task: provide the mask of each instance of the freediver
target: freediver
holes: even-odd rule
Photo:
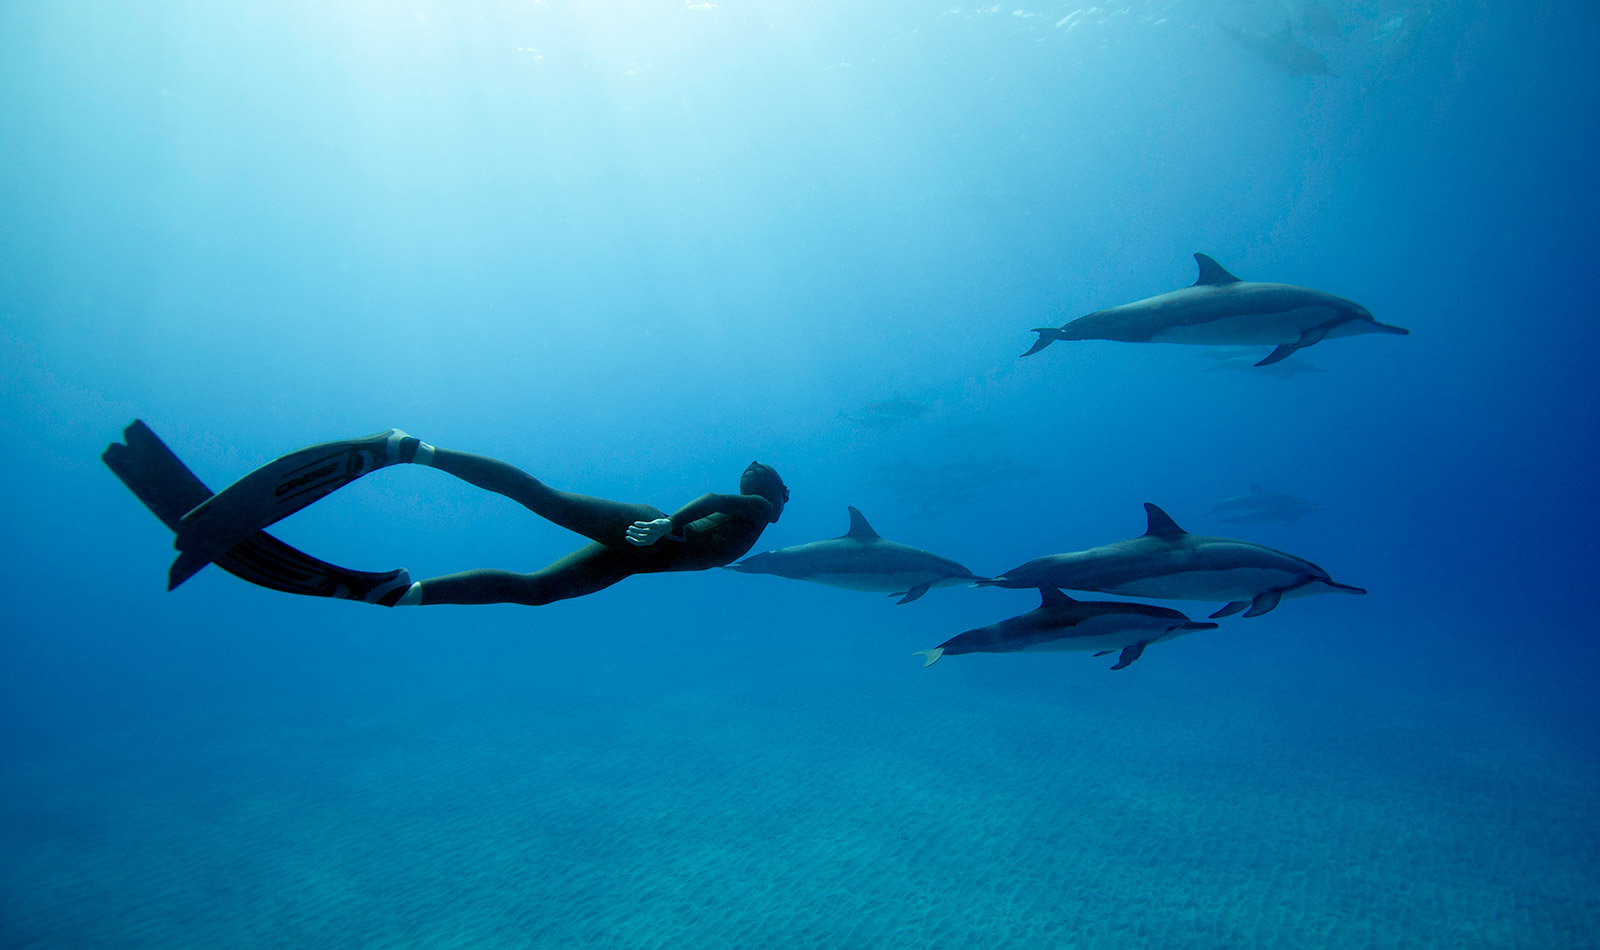
[[[372,436],[311,446],[269,462],[189,510],[176,523],[178,556],[169,575],[169,589],[270,525],[375,469],[403,463],[426,465],[513,500],[551,522],[589,538],[591,543],[531,574],[484,568],[412,582],[403,570],[373,589],[343,589],[323,595],[368,601],[385,606],[510,603],[540,605],[594,593],[634,574],[698,570],[727,565],[747,553],[768,525],[779,520],[790,493],[774,468],[754,461],[741,473],[739,494],[706,493],[669,516],[652,505],[626,503],[554,489],[515,466],[490,457],[435,447],[395,429]],[[143,501],[153,486],[138,484],[138,467],[125,464],[113,467]],[[143,481],[169,478],[171,465],[182,466],[173,455],[169,463],[147,465]],[[148,441],[168,452],[153,435],[120,448],[123,456]]]

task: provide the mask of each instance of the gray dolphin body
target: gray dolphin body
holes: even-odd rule
[[[1377,322],[1365,307],[1333,295],[1295,285],[1242,281],[1205,254],[1195,253],[1200,275],[1192,286],[1089,314],[1055,328],[1034,328],[1040,337],[1023,356],[1035,354],[1055,341],[1096,339],[1129,342],[1163,342],[1208,345],[1273,345],[1277,348],[1254,365],[1271,365],[1326,338],[1369,333],[1408,334],[1409,330]]]
[[[1112,669],[1122,669],[1138,658],[1147,646],[1197,630],[1217,628],[1217,623],[1194,622],[1177,610],[1136,603],[1075,600],[1054,587],[1041,588],[1042,605],[1026,614],[964,632],[932,649],[915,654],[925,657],[924,668],[946,654],[1017,652],[1094,652],[1097,656],[1117,649],[1122,653]]]
[[[1247,541],[1188,534],[1155,504],[1145,503],[1149,528],[1143,536],[1077,552],[1040,557],[991,579],[974,583],[1012,588],[1051,587],[1166,599],[1227,601],[1226,605],[1210,615],[1213,619],[1244,611],[1247,618],[1271,612],[1283,598],[1331,592],[1366,594],[1364,589],[1335,582],[1325,570],[1302,558]]]
[[[1324,510],[1322,506],[1310,500],[1284,493],[1267,491],[1257,484],[1252,483],[1250,493],[1225,499],[1217,503],[1208,514],[1219,516],[1219,520],[1229,523],[1279,523],[1292,524],[1306,515]]]
[[[901,596],[901,605],[918,599],[931,588],[982,580],[959,563],[913,547],[882,539],[855,507],[849,507],[850,529],[841,537],[783,548],[746,558],[726,568],[743,573],[768,574],[852,590],[888,593]]]

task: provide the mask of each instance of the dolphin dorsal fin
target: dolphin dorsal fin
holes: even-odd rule
[[[1077,601],[1059,589],[1051,587],[1039,587],[1041,598],[1041,606],[1056,606],[1077,603]]]
[[[850,526],[845,537],[865,542],[866,541],[879,540],[880,536],[876,533],[859,510],[852,506],[847,506],[850,519]]]
[[[1187,532],[1175,523],[1171,517],[1155,504],[1146,502],[1144,506],[1147,512],[1148,522],[1146,535],[1169,540],[1184,536]]]
[[[1241,282],[1239,278],[1232,274],[1210,257],[1202,253],[1195,253],[1194,257],[1199,267],[1198,279],[1193,286],[1218,286]]]

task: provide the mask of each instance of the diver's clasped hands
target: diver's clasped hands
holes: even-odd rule
[[[626,540],[636,546],[650,546],[669,534],[672,528],[671,518],[661,518],[649,521],[637,521],[626,529]]]

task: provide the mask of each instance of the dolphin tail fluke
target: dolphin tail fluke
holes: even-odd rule
[[[943,647],[936,647],[926,651],[917,651],[913,655],[924,657],[923,669],[932,665],[940,659],[944,653]]]
[[[1045,328],[1035,328],[1031,331],[1040,335],[1029,350],[1022,354],[1021,357],[1026,357],[1034,354],[1042,350],[1057,340],[1065,338],[1061,329],[1050,327]]]
[[[1233,615],[1245,609],[1252,604],[1248,601],[1239,600],[1230,602],[1221,608],[1209,615],[1209,619],[1217,619]]]
[[[917,600],[927,593],[931,586],[931,582],[925,582],[914,586],[907,591],[888,594],[888,596],[892,597],[898,596],[902,598],[896,602],[902,605]]]

